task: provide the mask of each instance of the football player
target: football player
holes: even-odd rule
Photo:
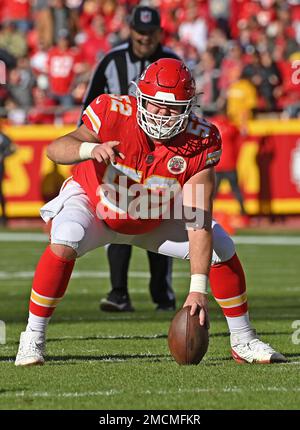
[[[34,275],[29,308],[29,317],[26,329],[21,335],[19,350],[15,362],[17,366],[44,364],[46,327],[56,306],[64,296],[76,259],[91,250],[110,243],[125,243],[174,257],[190,260],[191,276],[189,292],[183,306],[191,305],[191,315],[200,307],[199,324],[208,324],[207,295],[208,278],[213,295],[223,310],[229,327],[232,355],[237,362],[266,363],[285,361],[285,357],[258,338],[249,320],[244,272],[236,253],[233,242],[220,225],[212,220],[212,210],[215,182],[214,166],[218,163],[221,153],[221,140],[218,130],[215,126],[193,114],[192,109],[195,102],[195,83],[190,72],[182,61],[172,59],[160,59],[149,66],[140,78],[137,88],[137,97],[127,96],[101,95],[92,102],[83,113],[83,124],[76,130],[55,140],[48,148],[48,157],[58,164],[76,164],[73,176],[64,185],[59,195],[41,208],[41,216],[47,222],[52,219],[51,243],[41,256]],[[183,210],[178,217],[178,208]]]

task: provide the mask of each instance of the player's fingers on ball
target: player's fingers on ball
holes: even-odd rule
[[[199,314],[199,318],[200,324],[202,327],[205,323],[206,317],[206,313],[204,309],[202,307]]]
[[[198,307],[197,303],[193,303],[191,307],[190,315],[192,316],[196,313],[197,309],[197,305]]]
[[[119,152],[118,151],[118,156],[122,159],[124,160],[125,159],[125,155],[123,153]]]

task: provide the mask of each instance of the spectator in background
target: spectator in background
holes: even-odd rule
[[[16,28],[15,24],[11,21],[4,21],[2,25],[0,32],[0,48],[4,49],[10,54],[16,58],[24,57],[27,53],[27,47],[26,38],[24,38],[24,34],[18,30]]]
[[[159,14],[155,9],[147,7],[138,7],[132,12],[130,24],[130,40],[107,54],[97,65],[84,101],[84,109],[96,98],[103,93],[124,94],[135,94],[135,90],[130,81],[136,81],[144,69],[151,63],[163,57],[178,58],[170,49],[160,44],[162,33]],[[100,308],[105,311],[132,311],[133,309],[128,291],[128,272],[132,249],[130,245],[114,245],[109,246],[108,251],[112,288],[107,297],[101,300]],[[151,275],[150,284],[150,290],[153,301],[157,304],[157,310],[175,310],[175,296],[171,284],[172,258],[165,256],[148,252]]]
[[[222,29],[216,28],[210,31],[207,43],[207,51],[210,51],[213,55],[215,59],[217,68],[219,69],[222,61],[226,53],[227,48],[228,44],[228,40],[225,33]]]
[[[230,85],[234,82],[239,78],[244,67],[242,47],[235,41],[231,41],[227,46],[227,52],[221,63],[220,68],[220,77],[218,83],[218,87],[222,94],[225,99],[226,97],[226,93]]]
[[[245,217],[246,213],[243,198],[238,182],[237,167],[237,163],[239,151],[239,147],[241,142],[241,137],[239,129],[231,122],[226,114],[225,105],[221,113],[210,118],[210,121],[216,125],[220,131],[222,139],[222,156],[219,163],[216,167],[216,195],[222,182],[225,178],[229,181],[231,189],[239,204],[240,208],[240,214]]]
[[[100,15],[96,15],[93,19],[90,27],[86,35],[86,39],[81,45],[82,59],[86,62],[92,67],[102,59],[105,54],[111,47],[110,43],[105,27],[104,18]]]
[[[203,93],[201,98],[201,102],[205,107],[206,112],[213,112],[217,110],[218,101],[219,95],[218,83],[220,75],[220,71],[216,66],[215,56],[209,51],[207,51],[202,54],[200,63],[196,67],[194,71],[194,76],[196,84],[196,89],[197,93]]]
[[[64,31],[70,34],[72,38],[76,35],[79,29],[78,26],[78,20],[79,20],[77,11],[78,5],[77,1],[74,2],[74,9],[72,6],[68,7],[65,0],[35,0],[34,9],[34,20],[37,37],[38,42],[42,44],[47,49],[58,43],[58,40],[60,32]]]
[[[300,61],[300,48],[299,52],[291,55],[289,59],[278,62],[279,67],[282,75],[282,85],[280,89],[281,93],[278,101],[280,109],[283,109],[282,116],[284,118],[295,118],[300,117],[300,67],[299,69]]]
[[[165,8],[161,10],[162,26],[164,29],[164,40],[169,44],[173,42],[174,40],[178,40],[178,34],[177,34],[180,23],[180,17],[178,12],[178,8],[174,7],[165,7]]]
[[[49,50],[48,62],[48,66],[49,88],[51,97],[57,102],[64,107],[71,107],[73,104],[73,98],[71,92],[73,82],[80,63],[79,60],[78,51],[70,46],[70,34],[65,30],[61,30],[58,35],[58,44]]]
[[[81,12],[79,18],[79,22],[80,28],[84,31],[89,28],[89,27],[94,16],[98,14],[100,14],[100,10],[99,3],[95,0],[85,0],[82,5]]]
[[[38,76],[41,74],[46,75],[48,71],[48,49],[43,40],[39,40],[34,53],[31,55],[30,60],[30,64],[32,69],[36,76]]]
[[[251,62],[244,67],[243,74],[256,88],[258,93],[261,98],[260,109],[269,111],[276,110],[276,94],[275,89],[281,83],[281,79],[279,70],[268,51],[265,50],[261,52],[254,51],[251,57]]]
[[[55,119],[55,101],[48,96],[46,90],[38,86],[34,87],[32,92],[33,96],[34,103],[30,110],[28,111],[27,120],[29,124],[49,124],[54,123]]]
[[[59,43],[60,34],[63,32],[68,33],[73,38],[75,29],[75,24],[76,23],[72,22],[70,9],[66,5],[66,0],[51,0],[48,2],[50,5],[50,11],[52,22],[52,27],[53,41],[55,45]]]
[[[11,98],[13,99],[17,106],[24,109],[28,109],[32,106],[33,102],[32,91],[35,81],[35,79],[31,69],[28,57],[23,57],[18,59],[17,63],[17,67],[11,70],[9,74],[9,79],[7,87]]]
[[[32,18],[30,12],[31,0],[2,0],[2,12],[2,16],[4,20],[8,20],[14,24],[18,31],[25,33],[30,29],[32,22]]]
[[[185,16],[184,20],[179,26],[178,31],[179,37],[183,42],[193,44],[200,54],[206,50],[208,33],[207,23],[206,22],[205,17],[198,15],[197,1],[192,0],[186,5]]]
[[[35,24],[35,28],[37,32],[37,38],[39,42],[47,49],[51,47],[53,43],[53,31],[52,18],[50,9],[48,5],[49,1],[47,0],[36,0],[34,7]]]
[[[130,36],[130,29],[128,24],[127,23],[127,11],[125,7],[126,6],[119,5],[115,12],[115,14],[112,20],[111,21],[111,26],[112,32],[109,39],[112,46],[116,46],[119,44],[128,40]]]
[[[207,3],[209,3],[209,8],[211,17],[213,17],[216,21],[218,28],[222,29],[228,38],[230,36],[230,32],[229,23],[230,13],[231,1],[229,0],[211,0]]]
[[[247,126],[248,120],[252,118],[254,110],[256,109],[258,104],[256,88],[247,78],[242,72],[240,77],[234,82],[230,84],[226,93],[227,97],[227,114],[231,122],[232,122],[238,127],[242,134],[247,134]],[[222,101],[225,103],[225,100]]]
[[[1,211],[0,224],[5,226],[7,222],[6,207],[6,203],[4,194],[3,189],[3,183],[5,172],[5,164],[4,162],[5,158],[9,156],[15,152],[16,148],[12,143],[8,136],[3,133],[1,129],[1,121],[0,124],[0,199]]]

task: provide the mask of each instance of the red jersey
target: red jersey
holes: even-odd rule
[[[204,169],[218,164],[221,153],[221,139],[217,127],[205,120],[191,115],[186,131],[179,134],[164,144],[153,143],[139,126],[136,119],[137,107],[136,99],[131,96],[120,96],[104,94],[95,99],[83,113],[82,120],[86,126],[97,134],[100,142],[117,141],[121,143],[115,148],[125,155],[125,159],[117,158],[117,163],[106,165],[93,160],[84,161],[75,166],[73,177],[84,189],[93,205],[111,228],[116,231],[126,234],[140,234],[151,230],[161,222],[161,217],[156,218],[132,217],[130,210],[126,211],[118,210],[116,202],[119,196],[112,202],[109,184],[116,184],[132,196],[131,184],[142,186],[142,192],[167,190],[171,188],[178,190],[194,175]],[[109,216],[105,219],[105,215],[112,215],[118,213],[118,219],[113,219]]]
[[[219,115],[214,117],[210,118],[213,124],[217,126],[221,134],[222,140],[222,157],[216,169],[217,172],[231,171],[236,170],[237,160],[239,151],[240,139],[240,134],[239,130],[225,115]]]
[[[54,47],[49,50],[48,58],[48,62],[49,84],[51,92],[58,95],[65,95],[69,94],[71,87],[72,82],[74,78],[74,68],[75,64],[79,62],[77,51],[72,48],[66,50],[62,50],[58,47]]]
[[[3,20],[27,20],[29,19],[30,11],[30,4],[29,0],[3,0],[0,4],[3,9],[2,8]],[[2,7],[1,3],[4,3]]]
[[[110,42],[109,44],[108,38],[91,34],[87,39],[81,46],[81,55],[83,60],[87,62],[90,66],[94,66],[104,55],[107,52],[111,49]]]

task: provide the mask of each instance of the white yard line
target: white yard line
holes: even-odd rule
[[[107,271],[74,271],[72,274],[72,278],[74,279],[93,278],[91,279],[104,278],[109,278],[111,274]],[[21,279],[31,279],[35,273],[32,271],[22,271],[16,272],[0,271],[0,280]],[[135,278],[147,279],[150,277],[149,272],[143,271],[130,271],[129,274],[130,277]],[[185,278],[190,276],[189,272],[173,272],[172,276],[175,278]]]
[[[0,241],[5,242],[47,242],[48,240],[48,235],[41,233],[36,233],[6,232],[1,232],[0,235]]]
[[[233,236],[233,239],[236,244],[242,244],[265,245],[283,245],[300,246],[300,236],[295,237],[291,236]],[[40,233],[6,232],[0,232],[0,242],[48,242],[48,235]]]
[[[114,340],[123,339],[154,339],[165,338],[166,336],[165,334],[161,333],[162,334],[146,335],[139,335],[141,334],[133,335],[100,335],[92,336],[93,340],[99,339],[100,340],[106,340],[110,339]],[[56,338],[54,339],[60,341],[65,340],[86,340],[86,336],[60,336],[59,339]],[[53,341],[53,339],[49,338],[48,341],[49,342]]]
[[[205,388],[197,388],[185,389],[179,388],[175,390],[150,390],[138,391],[138,395],[169,395],[189,393],[195,394],[206,393],[216,393],[220,392],[227,393],[234,393],[245,394],[251,392],[278,392],[282,393],[293,392],[300,392],[300,387],[291,388],[271,386],[263,386],[258,388],[251,388],[225,387],[217,389]],[[46,397],[60,398],[63,397],[72,398],[98,396],[109,396],[122,395],[126,394],[126,390],[118,390],[112,389],[105,391],[72,392],[50,392],[44,391],[38,392],[22,391],[9,393],[9,392],[0,394],[0,398],[7,397]]]
[[[255,245],[276,245],[281,246],[279,245],[299,246],[300,244],[300,237],[280,236],[233,236],[233,239],[236,244]]]

